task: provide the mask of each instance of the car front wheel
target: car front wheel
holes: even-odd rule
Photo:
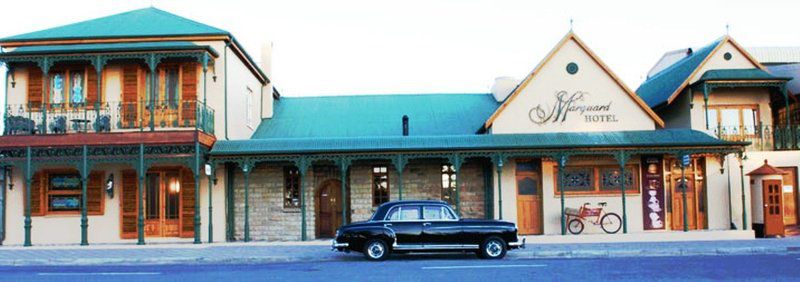
[[[479,252],[480,257],[488,259],[499,259],[503,258],[506,254],[507,250],[505,241],[498,237],[489,237],[481,244]]]
[[[378,239],[375,239],[368,241],[364,248],[363,253],[368,260],[378,261],[382,261],[388,258],[390,251],[385,241]]]

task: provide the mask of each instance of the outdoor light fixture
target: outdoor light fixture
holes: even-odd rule
[[[8,70],[11,80],[11,87],[14,88],[15,88],[16,83],[15,78],[15,73],[13,68],[9,68]]]
[[[10,183],[8,185],[9,190],[13,190],[14,186],[13,177],[13,170],[9,168],[5,171],[7,172],[6,174],[8,181],[6,182]]]
[[[106,193],[107,193],[109,197],[113,199],[114,195],[114,177],[113,173],[110,173],[108,178],[106,182]]]
[[[210,164],[208,163],[206,163],[204,167],[205,171],[205,175],[207,176],[211,176],[212,174],[212,168]]]

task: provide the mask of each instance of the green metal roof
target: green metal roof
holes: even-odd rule
[[[790,77],[778,77],[758,68],[753,68],[749,69],[723,69],[709,70],[704,73],[698,81],[730,80],[770,80],[787,81],[793,79]]]
[[[172,51],[195,50],[203,50],[209,52],[212,56],[217,57],[218,53],[212,47],[205,45],[197,45],[191,42],[179,41],[163,41],[159,42],[146,42],[124,43],[88,44],[47,45],[29,46],[23,46],[16,48],[9,52],[2,53],[3,56],[54,54],[89,53],[135,51]]]
[[[409,131],[411,136],[432,135],[466,135],[476,133],[499,105],[491,94],[397,94],[393,95],[366,95],[311,97],[283,97],[275,102],[273,118],[263,120],[251,139],[286,138],[374,137],[383,136],[402,136],[402,117],[406,114],[409,118]]]
[[[649,78],[640,85],[636,92],[649,107],[653,108],[659,106],[667,102],[670,96],[677,91],[680,86],[699,66],[711,53],[718,45],[722,43],[724,38],[721,38],[704,47],[701,48],[684,58],[678,61],[660,72]]]
[[[221,140],[216,142],[211,150],[212,155],[294,154],[307,153],[342,153],[365,152],[408,151],[473,150],[500,149],[560,149],[642,147],[658,148],[671,147],[691,147],[746,146],[749,142],[733,142],[721,140],[702,132],[688,129],[665,129],[663,130],[565,133],[453,135],[425,136],[380,136],[346,137],[296,138],[281,138],[238,140]]]
[[[2,38],[0,42],[49,40],[64,39],[109,38],[134,37],[204,35],[230,35],[227,31],[207,25],[155,8],[150,7],[71,24],[33,32]]]

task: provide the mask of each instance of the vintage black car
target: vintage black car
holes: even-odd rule
[[[495,259],[503,258],[509,249],[524,248],[524,240],[518,241],[517,229],[514,223],[495,220],[461,219],[444,201],[395,201],[380,205],[369,221],[358,222],[343,226],[337,230],[331,246],[334,250],[347,252],[351,251],[362,252],[368,260],[384,260],[392,253],[450,251],[474,251],[480,258]]]

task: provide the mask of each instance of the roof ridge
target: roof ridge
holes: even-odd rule
[[[170,16],[173,16],[181,20],[190,24],[192,24],[199,27],[208,27],[219,30],[226,33],[230,33],[229,32],[220,28],[199,22],[167,11],[154,7],[147,7],[149,8],[144,8],[136,10],[133,11],[135,11],[152,10],[159,13]]]

